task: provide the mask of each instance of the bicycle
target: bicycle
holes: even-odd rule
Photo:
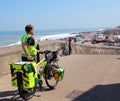
[[[65,55],[63,56],[71,55],[72,52],[71,39],[70,37],[66,42],[61,44],[61,53],[60,51],[59,55],[62,56]]]
[[[12,63],[10,64],[12,80],[12,85],[16,87],[18,87],[18,93],[23,100],[25,101],[31,99],[35,94],[38,83],[39,84],[39,88],[41,88],[40,80],[42,80],[42,76],[44,78],[47,85],[50,89],[54,89],[57,85],[59,81],[63,80],[64,72],[64,70],[61,66],[60,68],[57,62],[59,61],[60,57],[58,55],[59,50],[60,52],[60,48],[55,51],[45,50],[47,51],[40,52],[40,54],[44,54],[45,56],[40,62],[36,63],[34,61],[30,62],[22,62]],[[40,69],[38,74],[37,70],[35,69],[37,67],[41,64],[43,63],[43,65]],[[32,81],[27,82],[27,76],[31,77],[32,76],[34,77],[30,79]],[[33,72],[31,72],[27,74],[28,71],[25,69],[27,68],[29,67]],[[34,68],[32,67],[36,67]],[[28,83],[30,84],[27,84]]]

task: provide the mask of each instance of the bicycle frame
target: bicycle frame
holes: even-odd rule
[[[42,67],[39,69],[43,69],[42,70],[40,74],[40,78],[38,79],[42,80],[42,77],[45,69],[48,63],[46,59],[47,58],[43,58],[41,61],[36,64],[36,68],[37,67],[43,63]]]

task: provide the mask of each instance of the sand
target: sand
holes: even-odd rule
[[[59,82],[59,83],[55,90],[42,92],[37,92],[35,97],[33,97],[30,101],[74,101],[119,101],[120,99],[120,55],[96,55],[72,55],[70,56],[62,57],[59,63],[60,65],[61,66],[65,68],[65,76],[63,81]],[[11,75],[7,75],[0,78],[0,101],[9,101],[9,100],[13,95],[15,88],[11,87],[10,76]],[[14,100],[16,101],[21,100],[17,99],[19,100]],[[44,86],[46,86],[45,83]],[[72,93],[72,94],[69,93],[73,92]]]

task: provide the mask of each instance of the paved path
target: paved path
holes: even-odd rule
[[[64,80],[59,83],[55,90],[42,92],[37,92],[35,97],[34,97],[29,101],[120,101],[120,56],[110,56],[100,55],[102,56],[96,55],[71,55],[73,56],[69,56],[63,57],[61,58],[60,65],[65,68],[65,76]],[[9,99],[13,96],[15,89],[10,86],[10,75],[8,75],[1,78],[0,79],[0,101],[9,101]],[[21,101],[21,99],[16,99],[18,100],[13,100],[16,101]]]

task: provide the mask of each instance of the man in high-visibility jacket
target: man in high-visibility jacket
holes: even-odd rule
[[[24,35],[23,36],[21,40],[22,46],[22,61],[29,61],[33,59],[36,55],[38,51],[35,46],[35,41],[33,37],[34,31],[34,27],[31,25],[27,25],[25,28],[26,34]]]
[[[36,54],[37,56],[37,51],[39,54],[40,51],[36,49],[35,45],[35,41],[33,37],[34,31],[34,27],[31,25],[27,25],[25,28],[26,34],[24,35],[23,36],[21,40],[22,46],[22,61],[28,61],[33,60],[33,57],[35,59]],[[44,91],[44,88],[42,87],[43,81],[41,80],[39,81],[40,87],[40,91]]]

